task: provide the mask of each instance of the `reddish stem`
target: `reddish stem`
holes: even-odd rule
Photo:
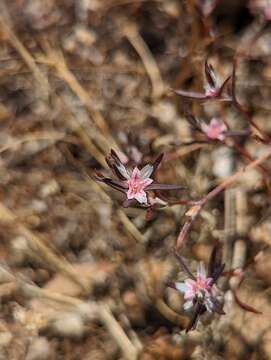
[[[238,152],[243,156],[249,160],[252,161],[254,160],[252,156],[245,150],[246,149],[242,147],[238,144],[234,143],[234,145],[233,145]],[[265,176],[268,175],[269,177],[269,170],[265,167],[262,165],[257,166],[261,169]]]
[[[235,58],[233,63],[232,82],[232,104],[234,107],[242,116],[246,118],[249,123],[255,128],[265,141],[270,140],[258,126],[250,115],[247,110],[245,110],[238,100],[236,94],[236,75],[237,59]]]
[[[233,183],[237,179],[243,175],[247,170],[254,168],[258,166],[269,157],[271,156],[271,147],[265,152],[265,153],[255,160],[253,161],[243,169],[238,171],[234,174],[230,176],[221,183],[200,200],[198,201],[196,205],[189,210],[189,218],[184,224],[178,236],[176,244],[176,250],[179,250],[182,244],[186,238],[193,223],[196,219],[200,212],[203,206],[210,200],[216,196]]]

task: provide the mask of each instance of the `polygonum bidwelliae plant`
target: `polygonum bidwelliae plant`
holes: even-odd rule
[[[175,93],[185,98],[197,100],[206,100],[217,99],[225,101],[231,101],[231,97],[227,93],[224,97],[223,93],[226,86],[231,78],[231,76],[227,77],[222,83],[219,82],[213,68],[211,64],[210,65],[206,60],[204,70],[205,71],[206,85],[204,86],[205,92],[203,93],[193,92],[187,91],[180,89],[175,90]]]
[[[223,297],[221,292],[216,285],[218,279],[222,274],[225,266],[221,260],[221,252],[218,246],[215,246],[210,256],[207,273],[203,263],[201,261],[198,265],[196,276],[191,272],[181,257],[176,252],[176,256],[183,270],[189,277],[183,282],[170,283],[169,286],[184,294],[184,301],[185,299],[184,308],[186,310],[193,309],[194,311],[191,319],[186,329],[187,332],[196,327],[199,317],[207,311],[211,313],[225,314],[223,310]]]
[[[113,179],[105,177],[101,173],[96,173],[96,179],[121,192],[126,195],[126,199],[122,205],[126,207],[136,205],[140,205],[144,207],[149,207],[155,203],[155,198],[150,200],[148,192],[157,190],[176,190],[183,189],[183,187],[177,185],[161,184],[155,182],[153,178],[154,174],[162,160],[163,154],[159,155],[155,161],[146,165],[142,168],[135,167],[131,170],[126,167],[122,162],[114,150],[111,150],[110,155],[106,157],[107,164],[115,175],[116,175],[117,179]],[[159,204],[162,205],[163,201]]]

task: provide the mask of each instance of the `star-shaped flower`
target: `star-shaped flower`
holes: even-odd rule
[[[222,262],[222,248],[218,243],[213,249],[210,256],[208,266],[208,271],[206,272],[203,262],[198,263],[197,274],[195,275],[191,272],[181,257],[176,252],[175,254],[183,270],[189,277],[183,282],[170,283],[167,285],[184,294],[184,301],[185,299],[184,308],[186,310],[193,309],[193,314],[187,327],[186,332],[196,328],[197,323],[201,315],[202,315],[207,311],[211,313],[216,313],[221,315],[225,314],[223,310],[223,294],[216,284],[220,276],[239,276],[241,275],[238,287],[241,285],[244,272],[237,269],[231,269],[227,271],[224,271],[225,266]],[[235,289],[231,289],[236,303],[243,310],[257,314],[262,314],[262,312],[256,309],[240,300]],[[252,262],[248,262],[246,267]]]
[[[184,304],[184,309],[187,310],[193,306],[193,301],[197,299],[201,299],[206,308],[209,312],[213,312],[214,308],[212,299],[216,295],[216,291],[213,285],[213,277],[206,277],[206,271],[203,263],[200,262],[197,269],[197,276],[193,279],[189,278],[182,282],[177,282],[175,285],[176,289],[184,294],[184,298],[186,301]]]
[[[223,307],[223,297],[221,296],[221,292],[216,285],[218,278],[222,275],[225,265],[221,261],[221,254],[220,247],[215,246],[210,256],[207,274],[204,265],[201,261],[198,265],[196,276],[190,271],[181,257],[177,253],[175,254],[182,268],[187,274],[189,277],[183,282],[178,282],[168,285],[171,287],[184,294],[184,301],[185,299],[184,308],[185,310],[194,309],[193,315],[186,329],[188,331],[195,328],[199,317],[207,311],[213,313],[224,314]]]
[[[214,118],[209,122],[211,123],[207,124],[203,122],[201,125],[201,129],[209,139],[213,139],[214,140],[216,139],[222,141],[225,139],[225,136],[227,129],[226,125],[220,120],[215,118]]]
[[[228,83],[232,76],[227,77],[222,83],[219,82],[213,68],[211,64],[206,61],[205,63],[204,70],[206,80],[206,84],[204,87],[205,93],[200,93],[191,91],[187,91],[180,89],[174,90],[176,94],[181,96],[185,98],[197,100],[203,100],[201,101],[208,100],[217,99],[225,101],[231,101],[231,96],[227,95],[223,95],[225,89]]]
[[[146,165],[141,169],[134,167],[132,171],[125,166],[120,159],[114,150],[111,150],[110,155],[106,157],[107,164],[111,169],[118,179],[113,179],[105,177],[101,173],[96,173],[96,180],[100,181],[125,194],[126,195],[126,199],[123,204],[125,207],[140,204],[141,206],[148,207],[152,205],[152,201],[148,197],[147,192],[151,190],[176,190],[183,189],[183,187],[177,185],[161,184],[157,183],[151,178],[154,174],[162,160],[163,154],[159,155],[155,161]]]
[[[224,141],[226,137],[234,137],[245,136],[251,133],[249,129],[231,131],[233,130],[229,130],[225,123],[221,119],[213,118],[208,123],[201,119],[196,118],[193,114],[187,112],[186,116],[187,120],[191,126],[192,130],[202,133],[206,139],[210,140],[219,141]]]
[[[147,197],[146,192],[143,190],[150,185],[153,181],[152,179],[148,177],[150,172],[153,170],[150,167],[144,168],[140,171],[137,167],[135,167],[132,172],[131,176],[127,181],[128,189],[127,194],[127,198],[128,200],[135,199],[140,203],[147,203]]]

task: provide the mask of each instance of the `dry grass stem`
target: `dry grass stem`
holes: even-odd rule
[[[33,57],[22,43],[18,38],[15,33],[12,29],[12,24],[4,0],[0,0],[0,25],[3,31],[6,35],[10,43],[16,50],[20,55],[27,65],[32,72],[34,76],[40,87],[41,94],[47,98],[49,94],[49,86],[47,78],[43,74],[37,65]]]
[[[151,81],[152,87],[152,96],[154,99],[162,96],[165,90],[165,88],[158,66],[152,54],[144,41],[140,35],[135,25],[130,22],[126,22],[125,24],[121,24],[121,27],[124,34],[133,46],[140,57],[143,63],[147,73]]]
[[[55,68],[59,75],[68,85],[71,89],[78,97],[82,103],[89,111],[94,123],[101,132],[101,136],[105,137],[105,142],[109,145],[103,149],[105,155],[111,148],[119,149],[116,141],[111,137],[110,130],[105,120],[102,116],[100,112],[94,109],[93,110],[93,106],[91,96],[83,87],[69,69],[61,52],[54,49],[47,42],[43,42],[42,44],[46,52],[45,63],[51,64]]]
[[[99,316],[103,324],[116,342],[122,350],[123,354],[124,357],[128,360],[136,360],[138,356],[138,352],[136,348],[132,343],[118,323],[111,312],[108,306],[104,305],[99,305],[98,308]]]
[[[16,217],[7,207],[0,203],[0,214],[1,222],[13,226],[18,233],[26,237],[32,250],[53,268],[61,272],[67,276],[82,288],[82,290],[87,292],[88,289],[84,281],[73,269],[72,265],[67,262],[64,258],[54,254],[52,250],[44,244],[44,242],[35,234],[27,228],[24,224],[20,223]]]

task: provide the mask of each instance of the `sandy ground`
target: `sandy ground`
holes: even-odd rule
[[[67,359],[101,360],[256,359],[262,360],[271,358],[270,251],[270,208],[271,130],[270,111],[271,57],[270,28],[271,10],[268,1],[138,0],[0,0],[0,282],[1,313],[0,322],[0,359],[20,360]],[[194,274],[198,261],[207,262],[214,245],[220,243],[226,266],[224,276],[217,282],[223,294],[225,315],[203,314],[194,331],[184,332],[192,313],[183,310],[183,295],[169,288],[165,284],[187,278],[173,254],[175,246]],[[182,185],[186,190],[151,192],[149,197],[160,198],[159,206],[151,212],[138,206],[125,208],[121,205],[127,196],[94,179],[97,171],[108,177],[113,177],[104,158],[113,148],[129,169],[152,162],[160,153],[166,154],[154,177],[160,183]],[[204,73],[205,60],[215,69],[218,87],[230,76],[220,97],[204,100],[188,99],[183,92],[195,92],[204,97],[210,88]],[[202,130],[202,123],[214,118],[220,119],[234,135],[211,140]],[[226,184],[199,209],[190,202],[202,199],[221,183]],[[180,244],[180,230],[192,219],[192,225]],[[190,114],[195,115],[197,130],[188,122]],[[234,58],[236,62],[236,80],[232,79]],[[241,109],[233,100],[233,87]],[[180,96],[172,90],[180,88]]]

